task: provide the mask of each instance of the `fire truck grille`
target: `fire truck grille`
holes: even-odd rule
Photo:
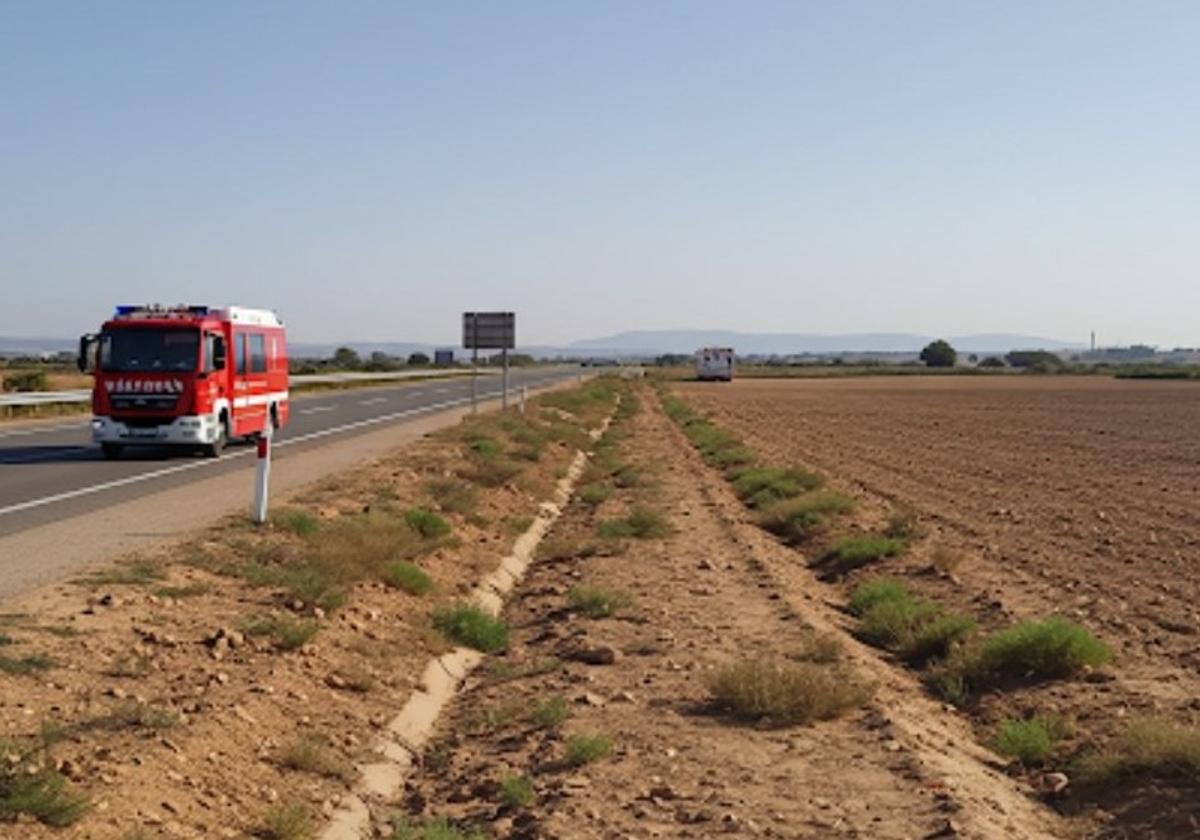
[[[112,396],[112,408],[116,411],[127,411],[134,410],[139,411],[148,410],[161,411],[174,410],[179,398],[175,395],[132,395],[128,396]]]

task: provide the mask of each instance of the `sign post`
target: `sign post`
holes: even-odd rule
[[[472,350],[473,365],[472,386],[472,411],[477,411],[477,389],[476,382],[478,349],[500,349],[502,354],[502,404],[505,409],[508,405],[508,350],[515,348],[515,312],[465,312],[463,318],[463,347]]]
[[[268,512],[270,463],[271,423],[268,419],[263,432],[257,441],[257,460],[254,499],[252,514],[253,521],[257,524],[266,523]]]

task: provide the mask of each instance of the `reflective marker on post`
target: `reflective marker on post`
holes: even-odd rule
[[[270,457],[271,423],[268,417],[264,431],[257,440],[257,459],[254,502],[252,513],[253,521],[258,524],[266,523],[268,508]]]

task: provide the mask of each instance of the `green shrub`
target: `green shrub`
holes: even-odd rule
[[[271,518],[274,525],[279,529],[291,532],[302,537],[309,537],[316,533],[319,528],[319,522],[316,517],[306,511],[295,509],[284,509],[273,514]]]
[[[732,482],[734,492],[747,506],[758,509],[766,507],[775,502],[795,497],[820,488],[823,482],[819,476],[797,468],[753,467],[735,473]]]
[[[441,511],[462,514],[466,514],[477,508],[478,498],[478,492],[476,488],[467,483],[455,478],[436,478],[428,481],[425,485],[425,491]]]
[[[1145,717],[1131,721],[1121,733],[1103,748],[1082,757],[1075,765],[1072,775],[1083,785],[1109,786],[1127,780],[1164,779],[1183,779],[1193,782],[1200,781],[1200,728],[1194,724],[1183,724],[1159,718]]]
[[[593,482],[587,484],[580,488],[578,495],[581,501],[592,506],[598,506],[610,497],[611,491],[609,486],[600,482]]]
[[[856,683],[841,670],[808,662],[792,662],[764,657],[737,662],[719,669],[709,680],[709,688],[716,707],[741,719],[778,726],[800,724],[832,718],[865,702],[870,694],[869,690]]]
[[[12,657],[5,655],[0,655],[0,672],[13,675],[27,675],[47,670],[54,666],[53,660],[43,654],[33,654],[20,657]]]
[[[504,456],[477,459],[466,477],[485,487],[498,487],[508,484],[522,472],[522,467],[513,460]]]
[[[782,499],[765,507],[760,515],[760,525],[780,537],[786,542],[793,545],[802,544],[826,526],[828,517],[850,511],[855,503],[850,497],[828,491],[812,491],[792,498]]]
[[[435,628],[453,642],[487,653],[499,652],[507,647],[509,633],[507,625],[502,620],[492,616],[477,606],[466,604],[459,604],[438,609],[433,616],[433,624]]]
[[[400,817],[395,823],[389,840],[488,840],[488,835],[478,829],[470,828],[458,828],[445,819],[437,819],[427,822],[422,825],[415,825],[410,822],[407,817]]]
[[[295,650],[302,647],[310,641],[320,629],[316,621],[297,618],[288,614],[279,614],[254,617],[243,623],[242,628],[248,636],[269,636],[276,646],[283,650]]]
[[[353,766],[344,758],[332,749],[327,739],[317,735],[302,735],[283,752],[280,762],[284,767],[324,777],[347,781],[353,780],[355,773]]]
[[[997,753],[1017,760],[1026,765],[1038,764],[1045,760],[1052,752],[1061,735],[1061,725],[1058,721],[1038,716],[1026,719],[1007,719],[1000,724],[991,742],[992,747]]]
[[[2,383],[2,390],[6,392],[37,392],[50,390],[46,371],[28,371],[15,373],[5,376]]]
[[[424,539],[435,539],[443,537],[450,533],[451,527],[447,521],[437,514],[421,508],[411,508],[405,512],[404,517],[406,523]]]
[[[894,651],[903,658],[915,664],[920,664],[934,658],[946,656],[954,647],[967,639],[976,630],[976,621],[968,616],[946,612],[938,605],[915,597],[899,582],[887,579],[878,579],[863,584],[855,590],[850,599],[850,611],[861,619],[857,634],[868,643]]]
[[[612,474],[615,485],[620,488],[628,489],[640,486],[645,482],[644,471],[641,467],[629,464],[623,464]]]
[[[834,542],[825,553],[823,560],[836,570],[842,572],[858,568],[883,558],[897,555],[905,549],[906,545],[904,539],[882,536],[858,536],[842,538]]]
[[[1065,618],[1054,617],[1041,621],[1025,621],[993,635],[984,642],[980,654],[980,665],[987,672],[1010,678],[1034,677],[1039,678],[1057,678],[1071,676],[1088,667],[1103,665],[1111,660],[1111,650],[1102,642],[1096,639],[1084,628]]]
[[[609,617],[620,611],[632,605],[633,599],[628,593],[621,591],[598,586],[576,586],[568,593],[568,601],[572,609],[588,617],[597,619]]]
[[[559,726],[570,717],[571,709],[566,699],[560,695],[556,695],[536,704],[529,713],[530,722],[541,728],[553,728]]]
[[[420,596],[429,593],[434,587],[433,581],[425,571],[410,561],[396,561],[384,568],[382,576],[383,581],[390,586],[414,596]]]
[[[964,642],[974,634],[977,628],[977,621],[972,617],[955,613],[939,612],[927,620],[917,623],[908,637],[903,640],[897,648],[898,655],[915,664],[921,664],[932,659],[945,657],[958,645]]]
[[[22,766],[6,767],[0,773],[0,821],[14,821],[24,815],[52,827],[65,827],[77,822],[87,811],[90,806],[86,797],[71,790],[63,776],[53,770]]]
[[[502,445],[497,441],[493,439],[485,437],[479,437],[469,442],[469,448],[471,452],[484,459],[491,459],[500,457],[504,451]]]
[[[309,840],[316,836],[317,828],[308,806],[297,801],[289,804],[273,807],[264,815],[262,828],[257,835],[265,840]]]
[[[613,744],[612,740],[609,736],[594,734],[578,734],[568,739],[566,746],[566,760],[569,765],[577,767],[594,762],[606,757],[610,754]]]
[[[849,600],[849,609],[852,614],[859,617],[863,616],[867,611],[880,602],[887,601],[911,599],[911,595],[903,584],[893,579],[879,578],[862,584],[855,589]]]
[[[529,806],[534,801],[534,793],[532,784],[528,778],[523,776],[508,776],[500,781],[500,801],[503,806],[509,808],[521,808]]]
[[[600,536],[611,539],[628,538],[649,539],[666,537],[672,534],[673,530],[668,520],[660,513],[650,508],[638,504],[625,518],[601,521],[597,527]]]

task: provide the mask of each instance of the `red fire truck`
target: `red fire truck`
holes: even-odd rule
[[[284,325],[272,311],[240,307],[212,308],[201,306],[119,306],[98,334],[84,335],[80,341],[79,368],[94,371],[92,437],[100,445],[106,458],[117,458],[127,445],[185,446],[199,449],[212,458],[219,456],[228,439],[261,435],[269,422],[277,430],[288,421],[288,361]]]

